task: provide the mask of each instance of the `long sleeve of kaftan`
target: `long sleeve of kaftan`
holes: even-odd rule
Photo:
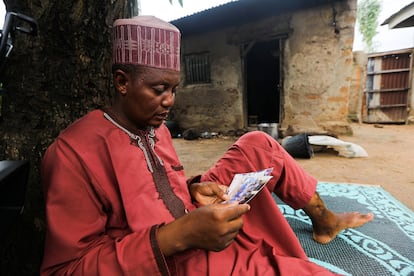
[[[151,244],[151,236],[156,232],[156,226],[132,233],[127,224],[116,187],[112,192],[100,190],[93,175],[88,172],[79,158],[64,141],[58,140],[46,153],[42,166],[42,175],[45,186],[46,209],[48,228],[45,247],[45,254],[41,270],[41,275],[143,275],[144,271],[150,275],[160,275],[161,271],[154,255],[157,249],[157,244]]]

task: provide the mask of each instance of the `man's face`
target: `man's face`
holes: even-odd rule
[[[167,117],[169,110],[173,105],[175,100],[175,90],[180,81],[180,73],[176,71],[158,69],[154,68],[147,68],[135,76],[133,73],[128,74],[121,72],[125,82],[121,85],[122,89],[118,89],[121,95],[121,106],[120,115],[130,124],[134,125],[135,127],[143,129],[149,126],[155,127],[159,127]],[[115,73],[115,79],[117,80],[117,73]]]

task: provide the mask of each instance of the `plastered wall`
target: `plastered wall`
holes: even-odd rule
[[[288,32],[288,37],[284,42],[283,90],[284,106],[283,104],[284,117],[281,122],[282,127],[291,126],[298,130],[312,131],[321,129],[343,133],[349,132],[348,123],[349,103],[353,74],[353,55],[352,50],[356,12],[356,1],[350,0],[334,4],[334,10],[331,5],[268,18],[253,23],[189,37],[183,37],[182,50],[183,55],[200,52],[210,52],[210,57],[212,82],[210,84],[188,85],[183,80],[176,98],[175,117],[182,128],[196,128],[209,131],[226,131],[244,128],[247,124],[245,110],[246,104],[245,100],[243,62],[241,46],[244,41],[258,39],[264,36],[275,36]]]

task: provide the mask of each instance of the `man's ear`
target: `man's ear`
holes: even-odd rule
[[[115,89],[123,95],[127,93],[127,85],[129,80],[129,76],[124,71],[117,69],[114,73],[113,80],[114,78],[114,85]]]

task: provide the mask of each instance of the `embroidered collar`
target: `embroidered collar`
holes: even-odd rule
[[[149,127],[145,130],[139,129],[135,127],[127,125],[117,118],[116,114],[113,112],[107,107],[106,107],[101,110],[104,112],[104,117],[114,124],[116,126],[128,134],[128,135],[131,139],[135,140],[137,139],[139,135],[144,135],[148,133],[150,138],[155,138],[155,131],[154,127]]]
[[[153,173],[154,171],[154,167],[157,163],[162,166],[164,165],[162,160],[155,152],[154,147],[157,140],[155,135],[155,131],[154,127],[150,127],[147,131],[141,130],[140,129],[138,134],[133,133],[118,123],[115,119],[111,117],[108,113],[104,112],[104,117],[112,123],[117,127],[126,133],[130,138],[132,143],[137,145],[143,152],[146,159],[147,165],[150,172]],[[151,163],[151,156],[155,159]],[[148,142],[149,147],[144,146]],[[154,163],[156,159],[158,162]],[[148,138],[144,137],[148,136]]]
[[[146,160],[148,170],[151,172],[155,186],[166,207],[174,218],[178,218],[189,212],[188,211],[183,202],[174,192],[172,188],[162,159],[155,153],[155,143],[157,140],[155,136],[155,131],[154,127],[151,127],[146,130],[138,130],[136,134],[126,128],[116,121],[116,116],[111,114],[113,118],[104,110],[104,117],[107,119],[117,127],[126,133],[130,138],[132,142],[142,150]]]

